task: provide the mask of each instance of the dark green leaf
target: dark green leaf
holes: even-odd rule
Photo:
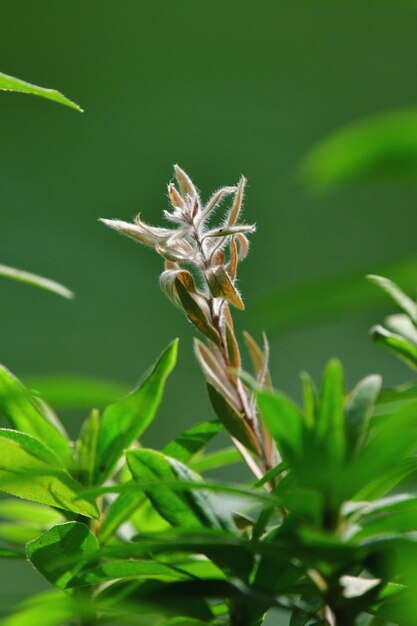
[[[55,526],[35,540],[28,543],[27,548],[27,554],[30,561],[44,576],[49,582],[60,588],[64,589],[72,578],[79,572],[91,556],[98,552],[99,546],[97,539],[91,532],[87,525],[77,522],[68,522]]]
[[[41,87],[24,81],[2,73],[0,73],[0,90],[18,92],[39,96],[51,100],[82,112],[82,110],[78,105],[67,98],[57,90]]]
[[[62,427],[50,409],[26,389],[14,375],[3,366],[0,366],[0,410],[5,416],[13,427],[37,438],[45,444],[59,456],[68,468],[72,464],[72,450],[67,436]]]
[[[163,486],[166,481],[186,480],[190,482],[201,482],[201,479],[184,465],[178,461],[153,450],[141,449],[127,452],[127,461],[133,476],[136,481],[144,483],[155,481],[155,488],[151,490],[146,490],[146,494],[159,514],[172,525],[184,528],[202,527],[217,528],[230,528],[230,522],[216,511],[216,506],[209,494],[203,490],[199,491],[189,491],[179,492]]]
[[[131,394],[106,409],[103,415],[99,432],[97,451],[97,462],[96,473],[97,481],[102,482],[109,476],[123,453],[145,430],[153,419],[162,397],[165,381],[175,365],[177,354],[177,340],[170,344],[161,356],[143,383]]]
[[[243,416],[238,414],[231,405],[212,385],[207,384],[210,399],[215,412],[220,421],[221,421],[228,432],[252,452],[259,453],[259,446],[253,432],[246,423],[243,418]]]
[[[315,431],[317,444],[324,455],[322,459],[323,463],[327,463],[339,465],[344,459],[346,445],[344,427],[344,414],[343,410],[344,400],[344,389],[343,370],[339,361],[333,360],[328,365],[325,371],[320,396],[319,407]]]
[[[204,335],[213,342],[218,345],[220,341],[219,335],[210,323],[205,313],[198,303],[195,297],[191,294],[189,292],[180,280],[176,279],[175,282],[175,288],[186,316],[193,325]]]
[[[164,454],[180,461],[186,463],[205,447],[215,436],[223,430],[222,423],[215,421],[201,423],[194,426],[177,437],[165,446],[163,450]]]

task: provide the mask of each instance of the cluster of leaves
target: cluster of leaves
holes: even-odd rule
[[[33,623],[53,625],[106,623],[259,626],[271,609],[278,608],[291,614],[291,626],[377,624],[409,626],[415,622],[417,496],[398,487],[417,470],[417,400],[411,389],[381,391],[381,377],[373,375],[363,379],[349,394],[345,394],[342,365],[336,360],[329,362],[318,392],[309,376],[303,375],[303,404],[301,408],[281,393],[257,385],[255,392],[259,414],[283,459],[257,481],[242,485],[207,480],[201,474],[237,460],[233,448],[207,453],[206,446],[224,429],[218,421],[198,424],[158,451],[141,447],[137,442],[154,417],[167,379],[176,362],[177,342],[171,343],[136,390],[99,412],[95,409],[85,421],[77,441],[72,444],[52,409],[3,367],[0,371],[0,409],[11,427],[1,429],[0,490],[16,497],[0,499],[0,558],[27,559],[56,589],[30,599],[2,621],[5,626]],[[408,325],[414,320],[414,304],[390,281],[374,278],[406,312],[395,334],[379,326],[373,333],[408,362],[413,362],[404,344],[414,345]]]

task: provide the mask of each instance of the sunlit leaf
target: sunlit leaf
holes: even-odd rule
[[[142,434],[152,421],[162,397],[165,381],[175,365],[177,354],[178,341],[174,341],[168,346],[144,381],[134,392],[108,407],[103,414],[98,437],[97,452],[96,480],[103,481],[107,478],[116,465],[123,452]]]
[[[96,567],[91,569],[87,569],[74,577],[67,586],[69,588],[101,584],[101,583],[119,579],[134,579],[161,580],[165,581],[187,579],[187,575],[182,573],[177,569],[164,564],[152,561],[126,560],[124,561],[114,561],[104,562]]]
[[[34,85],[20,79],[1,73],[0,74],[0,90],[18,92],[39,96],[67,106],[82,112],[81,107],[64,96],[59,91]]]

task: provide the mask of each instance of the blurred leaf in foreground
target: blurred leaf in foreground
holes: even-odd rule
[[[0,90],[7,91],[11,91],[24,93],[39,96],[67,106],[83,113],[83,109],[78,105],[64,96],[63,94],[56,90],[42,87],[34,85],[22,80],[5,74],[0,72]]]
[[[417,179],[417,109],[411,109],[385,113],[357,121],[328,136],[312,149],[303,162],[301,169],[302,178],[309,186],[320,190],[327,189],[339,184],[353,181],[386,178]]]
[[[91,406],[102,408],[115,401],[128,393],[128,388],[122,384],[106,380],[73,376],[54,376],[49,376],[31,377],[25,380],[26,387],[32,389],[50,405],[58,410],[67,409],[90,409]]]
[[[47,278],[22,270],[0,264],[0,277],[9,278],[18,282],[37,287],[57,294],[68,299],[72,299],[74,297],[74,293],[64,286],[57,282]]]
[[[342,314],[344,318],[350,313],[374,310],[384,306],[385,299],[383,293],[371,285],[365,279],[366,271],[357,271],[344,275],[315,281],[302,285],[288,288],[272,294],[256,304],[250,311],[253,320],[261,327],[269,332],[294,327],[305,326],[328,320]],[[390,277],[393,281],[402,285],[406,291],[415,292],[417,285],[417,259],[415,258],[375,267],[375,273]]]

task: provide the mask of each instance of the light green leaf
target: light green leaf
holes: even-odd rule
[[[163,453],[180,461],[186,463],[196,455],[200,451],[219,433],[223,430],[223,426],[220,422],[214,421],[209,422],[204,422],[193,427],[183,433],[167,444],[163,450]]]
[[[16,544],[24,546],[27,542],[37,538],[41,534],[41,530],[38,528],[26,525],[13,523],[12,524],[0,523],[0,539],[9,543]]]
[[[41,397],[51,406],[57,410],[64,409],[82,409],[89,410],[93,407],[99,408],[103,408],[109,404],[114,402],[128,393],[128,389],[123,385],[109,381],[94,379],[69,376],[55,376],[30,377],[24,381],[27,388],[33,389]]]
[[[12,267],[0,264],[0,277],[8,278],[24,284],[40,288],[41,289],[52,292],[65,298],[70,299],[74,298],[74,293],[64,286],[57,282],[47,278],[22,270],[17,269]],[[1,83],[1,73],[0,75],[0,85]]]
[[[378,286],[389,295],[392,299],[413,321],[417,321],[417,304],[408,296],[392,281],[385,277],[371,274],[366,277]]]
[[[56,455],[60,457],[68,468],[72,462],[72,450],[67,435],[51,410],[29,391],[23,385],[6,367],[0,365],[0,410],[8,420],[12,427],[36,437],[50,448]]]
[[[343,409],[344,401],[344,386],[343,371],[341,363],[336,360],[331,360],[327,366],[323,378],[322,386],[320,394],[319,405],[315,430],[316,440],[319,447],[323,454],[322,462],[339,465],[344,459],[346,445],[344,427],[344,413]]]
[[[347,444],[349,449],[350,454],[355,453],[363,444],[368,434],[369,422],[372,415],[373,408],[381,389],[382,379],[379,375],[371,375],[359,382],[358,384],[348,397],[345,408],[345,423]]]
[[[215,451],[210,454],[200,456],[195,460],[189,462],[190,468],[199,473],[213,470],[229,466],[235,464],[239,463],[243,460],[240,454],[234,447],[229,447]]]
[[[360,120],[337,131],[320,142],[307,156],[302,166],[302,176],[311,187],[322,190],[344,183],[372,179],[417,177],[417,110],[411,109],[385,113]]]
[[[72,578],[82,569],[85,564],[100,549],[96,538],[86,525],[78,522],[68,522],[54,526],[37,539],[28,543],[27,548],[27,554],[30,561],[47,580],[59,588],[64,589]]]
[[[176,363],[178,341],[174,340],[166,349],[142,384],[131,394],[106,409],[103,415],[98,436],[96,480],[102,482],[109,476],[123,453],[145,430],[153,419],[162,397],[165,382]]]
[[[183,433],[167,444],[163,449],[163,453],[184,463],[188,462],[199,453],[223,428],[222,423],[213,421],[211,422],[204,422],[193,427]],[[144,506],[146,502],[145,495],[141,492],[131,492],[129,493],[121,493],[112,503],[106,513],[104,521],[100,530],[100,537],[101,541],[106,541],[117,529],[120,525],[131,517],[140,506]],[[196,471],[199,471],[196,466]]]
[[[18,92],[39,96],[67,106],[81,112],[83,111],[78,105],[67,98],[57,90],[46,88],[31,84],[20,79],[15,78],[0,72],[0,90]]]
[[[53,458],[48,459],[48,455],[45,455],[45,448],[41,443],[29,435],[20,432],[16,438],[15,431],[1,430],[0,435],[1,454],[0,459],[0,490],[19,497],[73,512],[89,517],[98,518],[99,514],[96,505],[80,497],[82,487],[66,471],[52,462]],[[10,438],[10,433],[14,434]]]
[[[281,393],[273,392],[259,391],[257,394],[257,400],[261,415],[276,442],[277,446],[283,457],[289,464],[296,463],[302,459],[303,451],[303,431],[304,419],[299,410],[293,402]]]

